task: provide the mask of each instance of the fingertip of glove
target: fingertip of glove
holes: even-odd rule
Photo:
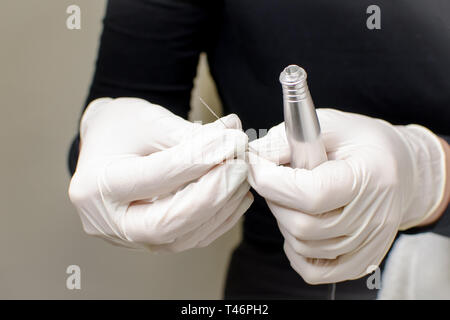
[[[254,198],[253,194],[249,191],[248,191],[243,198],[241,203],[240,206],[240,207],[242,214],[246,212],[250,207],[253,203],[254,202]]]
[[[259,139],[253,141],[249,143],[250,151],[265,159],[266,159],[278,164],[281,164],[289,162],[290,154],[290,149],[287,140],[285,130],[284,123],[282,123],[270,129],[267,135]]]
[[[223,143],[224,145],[228,145],[238,152],[238,153],[242,151],[242,152],[246,150],[248,145],[248,136],[242,131],[234,129],[226,129],[224,135],[223,139]]]
[[[276,166],[276,164],[258,154],[252,152],[248,152],[247,154],[248,158],[248,163],[253,167],[266,165],[272,166]]]
[[[242,130],[242,124],[239,118],[236,114],[233,113],[216,120],[216,122],[219,122],[223,125],[221,126],[225,125],[225,128],[228,129],[233,129]]]
[[[225,165],[227,168],[227,176],[228,176],[232,179],[238,184],[240,184],[244,182],[246,183],[247,177],[248,177],[249,169],[247,162],[245,160],[237,158],[238,159],[230,159],[226,161],[225,160]]]
[[[248,173],[249,168],[248,163],[243,159],[237,158],[235,159],[230,159],[225,162],[228,166],[229,164],[232,169],[233,170],[237,172],[244,173],[245,173],[246,176]]]
[[[82,124],[97,111],[99,107],[105,104],[114,100],[114,99],[107,97],[101,97],[103,98],[98,98],[94,100],[91,101],[87,106],[84,112],[81,120],[81,124]]]

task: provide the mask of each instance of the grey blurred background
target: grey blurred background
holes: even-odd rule
[[[69,176],[66,164],[69,143],[77,131],[78,121],[92,76],[106,0],[2,0],[0,6],[0,87],[2,110],[0,121],[0,194],[2,198],[0,216],[0,299],[49,299],[104,299],[108,298],[139,299],[210,299],[221,298],[225,274],[231,250],[239,241],[240,231],[238,226],[208,248],[193,250],[179,254],[157,256],[115,247],[83,233],[79,219],[67,196]],[[200,64],[196,88],[209,104],[220,110],[220,105],[203,56]],[[73,3],[81,7],[81,30],[67,30],[66,25],[66,8]],[[81,269],[81,290],[67,290],[66,285],[66,267],[77,264]],[[191,118],[210,121],[214,117],[205,113],[198,101],[194,101]]]

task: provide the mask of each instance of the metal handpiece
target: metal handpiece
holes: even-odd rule
[[[315,107],[307,85],[307,75],[304,69],[296,65],[290,65],[280,74],[280,80],[283,89],[284,111],[284,116],[286,133],[291,152],[291,167],[298,168],[312,169],[316,167],[327,160],[326,150],[321,139],[321,131]],[[330,299],[335,300],[336,283],[330,284]]]
[[[295,65],[290,65],[280,74],[280,80],[283,89],[284,111],[284,116],[286,132],[291,152],[291,166],[295,168],[301,168],[312,169],[327,160],[326,150],[321,139],[321,132],[319,123],[313,102],[307,84],[307,75],[304,69]]]

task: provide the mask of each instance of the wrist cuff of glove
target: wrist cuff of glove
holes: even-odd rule
[[[405,212],[402,222],[400,226],[400,230],[405,230],[418,225],[430,217],[436,210],[442,201],[445,193],[445,179],[446,175],[445,160],[445,153],[438,137],[425,127],[418,125],[410,125],[399,128],[408,142],[415,161],[416,190],[412,202]]]

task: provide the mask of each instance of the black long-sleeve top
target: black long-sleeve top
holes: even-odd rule
[[[450,0],[377,0],[381,13],[381,29],[369,30],[366,25],[369,14],[365,11],[374,1],[289,0],[109,0],[95,73],[86,104],[98,97],[139,97],[163,106],[183,117],[187,117],[191,91],[200,52],[205,52],[226,113],[236,113],[242,121],[244,128],[267,129],[283,121],[282,95],[278,79],[281,69],[290,64],[299,64],[307,70],[309,87],[317,107],[330,107],[384,119],[394,124],[418,123],[449,140],[450,130]],[[259,247],[280,249],[283,240],[275,221],[264,200],[256,195],[255,202],[246,215],[244,225],[244,240]],[[450,237],[450,213],[448,209],[437,223],[419,231],[429,230]],[[70,169],[74,172],[78,149],[78,139],[74,140],[70,155]]]

